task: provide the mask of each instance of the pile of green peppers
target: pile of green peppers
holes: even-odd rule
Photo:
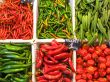
[[[29,81],[31,78],[31,69],[32,61],[31,63],[32,58],[31,51],[31,46],[28,44],[0,44],[0,82],[29,82]]]

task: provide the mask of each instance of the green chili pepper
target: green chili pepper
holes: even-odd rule
[[[2,65],[4,66],[6,65],[10,65],[21,64],[22,66],[23,63],[19,61],[8,61],[10,62],[6,62]]]
[[[29,58],[24,58],[17,55],[2,55],[2,57],[12,59],[16,59],[23,60],[21,59],[25,60]]]
[[[28,82],[27,79],[23,79],[15,77],[12,78],[17,82]]]
[[[1,72],[6,73],[14,73],[19,72],[25,70],[25,68],[18,68],[16,69],[9,69],[1,71]]]
[[[14,65],[7,65],[1,68],[0,69],[1,70],[5,70],[12,69],[16,68],[14,69],[19,68],[23,68],[28,67],[32,64],[25,64],[27,65],[23,64],[18,64]]]
[[[98,19],[98,28],[103,35],[107,38],[106,30],[103,26],[100,19]]]
[[[13,51],[19,51],[25,49],[27,47],[22,47],[10,45],[11,44],[7,44],[5,45],[6,49]]]
[[[12,59],[8,59],[0,58],[0,62],[6,62],[11,60]]]
[[[97,34],[96,32],[88,43],[90,45],[95,41],[98,35]]]
[[[8,49],[4,49],[0,51],[0,54],[4,54],[7,55],[8,53],[8,55],[12,54],[17,55],[18,53],[10,51],[6,50]]]

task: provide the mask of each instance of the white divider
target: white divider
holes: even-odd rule
[[[36,44],[32,44],[32,82],[36,82],[36,81],[35,77],[36,79],[35,75],[36,71],[35,70],[36,61],[35,63],[36,55]]]
[[[36,29],[37,31],[37,25],[38,13],[38,1],[36,0],[34,0],[33,5],[33,38],[34,40],[38,37],[37,36],[36,32],[37,33]]]
[[[71,7],[72,13],[72,23],[73,29],[74,39],[78,39],[76,38],[75,27],[75,0],[70,0]],[[75,71],[76,71],[76,50],[74,50],[73,53],[73,63]],[[75,80],[76,74],[74,72],[73,77],[73,81],[71,82],[76,82],[76,78]]]

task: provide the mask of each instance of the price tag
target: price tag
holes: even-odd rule
[[[69,48],[74,50],[78,50],[78,49],[81,45],[81,44],[80,40],[76,39],[66,39],[65,42],[69,47]]]

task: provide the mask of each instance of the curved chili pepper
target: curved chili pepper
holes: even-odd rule
[[[53,50],[58,48],[62,46],[60,45],[55,46],[51,46],[49,45],[45,44],[40,47],[47,49],[45,50]]]
[[[60,43],[55,40],[52,40],[51,44],[52,46],[56,46],[61,45]]]
[[[43,76],[41,76],[37,77],[38,82],[39,80],[43,80],[47,79]]]
[[[36,64],[36,68],[40,68],[43,62],[43,58],[41,56],[40,52],[36,55],[38,55],[38,57],[36,61],[37,61]]]
[[[39,52],[42,58],[43,56],[44,58],[44,55],[42,51],[40,49]]]
[[[49,64],[55,64],[55,62],[48,59],[49,58],[45,56],[44,59],[45,62]]]
[[[62,74],[60,71],[57,75],[54,75],[44,74],[44,77],[47,79],[52,80],[56,79],[55,80],[60,78]]]
[[[45,74],[46,73],[57,70],[65,71],[67,67],[65,65],[61,66],[60,65],[58,66],[52,67],[45,70]]]
[[[55,71],[50,72],[47,74],[51,75],[55,75],[59,73],[60,71],[57,70]]]
[[[73,74],[71,70],[66,70],[62,72],[72,78],[73,76]]]
[[[71,82],[71,79],[65,77],[64,79],[63,77],[64,82]]]
[[[58,63],[58,61],[56,60],[51,56],[47,54],[46,56],[50,59],[55,63]]]
[[[61,63],[49,64],[45,62],[44,65],[45,66],[49,67],[47,68],[58,66],[62,66],[62,64]]]
[[[75,72],[73,65],[73,63],[70,57],[69,59],[69,64],[72,71]]]
[[[56,55],[60,53],[64,50],[65,46],[64,43],[61,47],[55,50],[53,50],[47,51],[49,52],[46,54],[51,55],[53,56]]]
[[[70,56],[70,54],[65,52],[54,56],[55,59],[57,60],[66,59],[64,58],[69,58]]]

